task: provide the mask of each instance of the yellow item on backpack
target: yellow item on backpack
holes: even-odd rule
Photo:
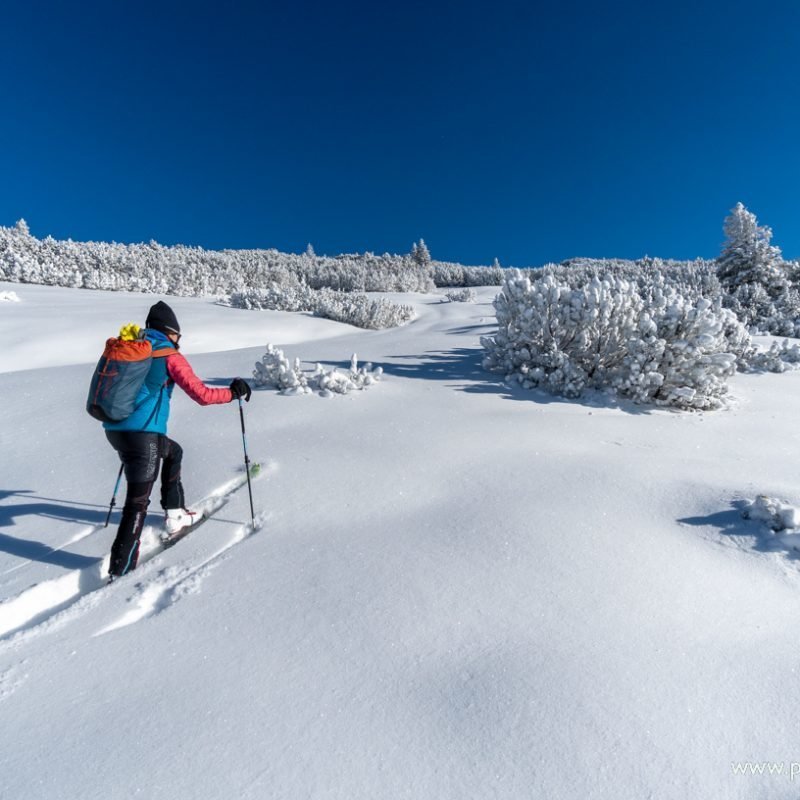
[[[123,341],[133,341],[138,340],[141,329],[136,323],[128,323],[120,328],[119,339]]]

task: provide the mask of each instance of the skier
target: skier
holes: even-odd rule
[[[186,359],[179,351],[180,327],[173,310],[161,300],[149,309],[143,336],[152,344],[153,359],[143,386],[138,395],[134,412],[120,423],[104,422],[107,439],[117,452],[123,464],[127,482],[127,494],[118,531],[112,547],[109,570],[111,580],[135,569],[138,560],[140,539],[152,490],[157,479],[161,460],[161,504],[165,512],[165,531],[170,536],[195,522],[198,518],[195,512],[186,509],[181,478],[182,447],[166,435],[170,404],[174,384],[180,386],[193,400],[202,405],[227,403],[239,398],[250,401],[251,389],[242,378],[235,378],[228,388],[210,388],[197,377]]]

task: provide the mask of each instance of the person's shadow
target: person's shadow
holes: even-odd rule
[[[790,530],[774,532],[763,522],[748,517],[746,512],[749,504],[743,500],[736,500],[731,503],[729,509],[720,511],[704,516],[688,517],[677,520],[681,524],[696,526],[712,526],[718,528],[723,535],[731,537],[748,537],[753,540],[752,549],[758,552],[784,552],[790,560],[800,559],[800,533]]]
[[[107,511],[100,507],[87,504],[72,504],[52,498],[39,497],[30,490],[0,490],[0,551],[5,552],[24,560],[33,560],[58,566],[68,569],[80,569],[96,564],[100,559],[69,552],[35,540],[18,538],[9,534],[6,530],[16,524],[16,520],[25,516],[33,516],[48,520],[55,520],[82,523],[86,525],[99,526],[105,522]],[[1,501],[12,498],[30,498],[31,502],[21,502],[6,504]]]

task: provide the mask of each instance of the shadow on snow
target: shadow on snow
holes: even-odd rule
[[[743,517],[743,512],[750,504],[744,500],[732,501],[730,510],[716,512],[708,515],[682,518],[677,520],[680,524],[702,527],[709,526],[717,528],[721,534],[727,537],[747,537],[753,540],[752,549],[758,552],[783,552],[792,560],[800,560],[800,534],[784,532],[773,532],[765,523]]]
[[[29,502],[0,505],[0,529],[12,527],[18,517],[29,516],[41,517],[45,519],[79,523],[95,526],[101,526],[105,521],[107,511],[100,507],[66,501],[42,502],[54,499],[36,496],[29,490],[0,490],[0,500],[5,500],[11,497],[23,497],[39,502]],[[79,569],[96,564],[99,559],[68,552],[51,546],[43,542],[15,537],[0,531],[0,551],[4,552],[22,559],[42,562],[70,569]]]
[[[568,398],[550,394],[542,389],[527,389],[507,383],[495,374],[485,371],[482,365],[484,349],[473,347],[396,356],[379,364],[386,375],[411,379],[441,381],[450,384],[452,388],[473,394],[494,394],[509,400],[547,405],[552,404],[580,405],[590,408],[615,408],[630,414],[650,414],[655,410],[665,410],[659,408],[644,406],[595,390],[587,390],[580,398]],[[351,366],[349,361],[325,362],[346,371]]]

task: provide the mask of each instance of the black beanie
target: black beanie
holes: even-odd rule
[[[180,327],[174,312],[165,302],[159,301],[150,308],[148,314],[146,321],[146,327],[160,331],[164,333],[180,333]]]

